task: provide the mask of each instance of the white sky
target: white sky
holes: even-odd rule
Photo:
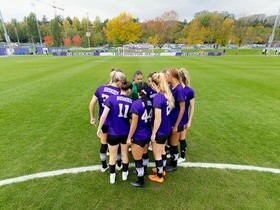
[[[94,20],[96,16],[100,17],[103,22],[106,18],[110,19],[117,16],[123,11],[130,13],[134,18],[138,18],[142,21],[154,18],[160,16],[164,11],[175,10],[179,15],[179,20],[183,21],[185,18],[188,22],[193,18],[195,13],[203,10],[207,10],[211,12],[216,11],[220,12],[225,11],[234,14],[236,18],[248,15],[256,14],[277,15],[280,5],[280,0],[54,0],[0,0],[0,9],[5,22],[9,22],[13,18],[22,21],[25,15],[27,16],[36,9],[36,13],[40,21],[45,14],[49,21],[54,17],[55,12],[51,5],[54,5],[66,9],[63,11],[56,9],[56,13],[64,17],[70,16],[71,18],[76,17],[80,19],[87,16],[87,12],[90,20]],[[31,2],[35,3],[35,7],[31,6]]]

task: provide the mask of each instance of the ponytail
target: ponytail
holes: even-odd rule
[[[130,81],[124,80],[122,81],[121,90],[126,91],[129,89],[132,89],[132,83]]]
[[[162,91],[164,95],[167,100],[169,108],[172,109],[174,108],[174,99],[172,94],[169,88],[164,75],[163,73],[154,73],[152,77],[152,82],[154,82],[158,87],[161,93]]]
[[[190,76],[189,71],[184,68],[181,68],[179,69],[181,81],[185,86],[190,87]]]
[[[138,92],[139,95],[145,106],[145,108],[146,110],[148,105],[147,103],[148,99],[147,95],[148,89],[148,84],[145,82],[138,82],[140,83],[136,83],[137,88]]]

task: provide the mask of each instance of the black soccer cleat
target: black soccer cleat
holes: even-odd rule
[[[145,187],[145,184],[138,181],[133,181],[135,182],[131,182],[131,185],[135,187],[141,187],[141,188]]]
[[[168,172],[173,172],[177,170],[177,167],[171,166],[166,166],[165,170]]]

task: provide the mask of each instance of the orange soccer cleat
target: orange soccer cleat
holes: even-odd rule
[[[148,176],[149,180],[150,180],[154,182],[163,183],[164,182],[164,178],[162,177],[160,178],[156,175],[150,175]]]
[[[157,168],[152,168],[152,171],[153,173],[157,173]],[[166,176],[166,171],[163,171],[163,176]]]

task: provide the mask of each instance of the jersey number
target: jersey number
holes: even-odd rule
[[[122,117],[127,118],[127,116],[129,109],[129,105],[127,105],[119,104],[119,113],[118,117]]]
[[[149,115],[146,109],[145,111],[141,117],[141,120],[144,120],[146,124],[149,120],[150,119],[151,119],[153,114],[153,110],[151,109],[149,113]]]
[[[104,108],[105,106],[104,104],[106,100],[109,96],[105,94],[101,94],[102,100],[103,98],[102,105]]]
[[[169,103],[167,101],[167,107],[166,112],[167,116],[170,114],[171,110],[170,106],[169,108]]]

